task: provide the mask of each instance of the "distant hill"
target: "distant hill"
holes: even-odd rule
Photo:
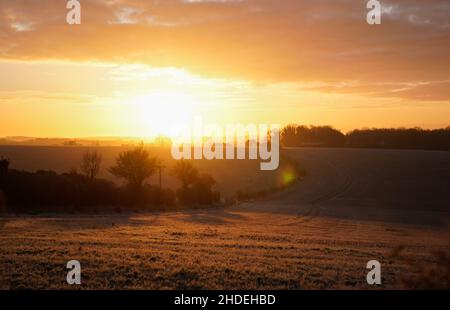
[[[134,145],[142,141],[147,142],[154,142],[154,139],[146,139],[130,137],[105,137],[83,138],[41,138],[37,137],[15,136],[10,136],[6,137],[0,138],[0,145],[18,145],[41,146],[127,146]]]

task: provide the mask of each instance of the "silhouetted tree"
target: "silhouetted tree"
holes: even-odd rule
[[[2,213],[6,211],[6,200],[4,196],[3,190],[5,186],[6,179],[7,173],[8,175],[9,164],[10,164],[9,160],[5,159],[2,157],[0,160],[0,213]]]
[[[125,179],[130,187],[136,189],[141,189],[144,181],[155,173],[157,165],[157,159],[154,157],[150,157],[149,153],[142,144],[134,149],[120,153],[116,160],[116,165],[110,168],[110,172],[116,177]]]
[[[191,187],[197,180],[198,175],[198,171],[191,162],[184,160],[179,160],[174,165],[171,170],[171,174],[175,176],[181,183],[183,186],[176,191],[176,195],[180,203],[186,205],[193,205],[197,202],[195,190]]]
[[[184,160],[178,160],[172,168],[171,173],[173,175],[178,178],[178,179],[182,184],[183,188],[187,189],[188,187],[196,181],[198,175],[198,171],[193,165],[191,162]]]
[[[95,179],[90,182],[86,182],[87,178],[81,174],[73,173],[58,174],[57,172],[40,170],[35,173],[13,170],[8,171],[7,181],[3,191],[8,203],[8,209],[15,212],[24,212],[33,211],[42,212],[51,211],[59,212],[86,211],[92,211],[94,206],[110,206],[116,203],[116,188],[113,183],[105,180]]]
[[[345,135],[339,131],[329,126],[299,126],[291,124],[283,128],[281,132],[281,142],[283,146],[288,147],[303,146],[352,147],[382,148],[405,149],[450,150],[450,126],[444,129],[425,130],[420,128],[392,128],[370,129],[359,129],[351,131]]]
[[[196,196],[196,200],[199,204],[206,205],[212,204],[214,199],[213,195],[212,186],[217,183],[216,182],[212,176],[208,174],[204,173],[201,174],[197,176],[194,186]]]
[[[0,178],[4,177],[7,174],[10,162],[6,159],[2,157],[0,160]]]
[[[297,126],[292,124],[283,128],[281,132],[281,139],[282,145],[287,147],[306,146],[323,146],[336,147],[345,145],[345,135],[339,131],[329,126]]]
[[[177,190],[176,193],[178,199],[181,204],[194,205],[196,204],[201,205],[209,205],[215,202],[220,202],[220,192],[213,192],[212,187],[217,183],[210,174],[204,173],[199,174],[198,170],[193,165],[191,162],[184,160],[180,160],[175,163],[171,170],[171,174],[175,176],[182,183],[182,187]]]
[[[419,128],[398,128],[396,129],[391,128],[371,129],[354,130],[348,133],[346,137],[348,147],[386,148],[409,149],[421,149],[450,150],[450,129],[444,129],[426,130]]]
[[[102,156],[96,151],[88,151],[83,155],[82,162],[80,168],[80,169],[84,174],[87,177],[91,180],[92,180],[99,174],[102,158]]]
[[[298,146],[300,141],[299,141],[297,133],[297,125],[291,124],[286,126],[281,130],[281,131],[280,135],[283,146],[290,147]]]

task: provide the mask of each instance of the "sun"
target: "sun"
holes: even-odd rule
[[[176,127],[190,122],[196,114],[196,100],[194,95],[180,91],[167,91],[154,91],[148,94],[131,97],[129,100],[129,106],[133,112],[134,116],[133,118],[136,123],[143,131],[142,136],[151,137],[162,135],[169,137],[174,137]]]

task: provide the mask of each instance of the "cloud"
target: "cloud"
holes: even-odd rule
[[[432,86],[417,86],[408,90],[391,92],[406,83],[444,81],[449,79],[450,66],[449,23],[450,6],[446,0],[434,0],[425,2],[418,0],[383,1],[382,26],[369,26],[365,21],[366,10],[364,1],[340,0],[301,1],[297,0],[187,1],[90,0],[82,2],[82,25],[70,26],[65,23],[66,9],[61,0],[29,1],[0,1],[0,59],[35,61],[50,60],[89,61],[148,64],[154,67],[178,67],[206,76],[283,83],[322,83],[322,89],[328,91],[363,91],[367,93],[401,96],[421,100],[428,98],[450,99],[443,83]],[[358,81],[358,86],[335,88],[341,81]],[[432,96],[423,96],[419,90],[434,92]]]
[[[62,104],[68,105],[73,104],[91,104],[95,103],[98,97],[94,95],[81,94],[77,93],[63,93],[55,92],[31,91],[0,91],[0,105],[15,104],[19,103],[24,104],[49,103],[61,105]]]

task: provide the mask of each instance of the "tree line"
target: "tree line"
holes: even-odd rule
[[[10,169],[10,159],[0,158],[0,211],[17,212],[83,212],[110,211],[167,210],[188,207],[198,207],[220,203],[220,193],[212,189],[216,183],[211,175],[199,172],[190,161],[177,161],[170,169],[170,174],[178,179],[181,186],[176,191],[162,186],[161,177],[162,171],[165,167],[160,159],[151,156],[145,146],[141,145],[133,149],[121,152],[116,159],[115,165],[109,168],[109,172],[118,178],[124,180],[124,184],[119,186],[112,182],[98,177],[101,168],[102,156],[98,151],[89,151],[84,154],[79,169],[60,174],[53,171],[45,171],[29,172]],[[159,184],[150,184],[147,179],[159,172]]]
[[[353,130],[345,134],[338,130],[330,126],[305,126],[292,124],[285,127],[281,130],[281,145],[285,147],[299,147],[303,146],[332,147],[369,148],[408,149],[441,150],[450,150],[450,126],[446,128],[429,130],[418,128],[392,128],[370,129],[359,129]]]

